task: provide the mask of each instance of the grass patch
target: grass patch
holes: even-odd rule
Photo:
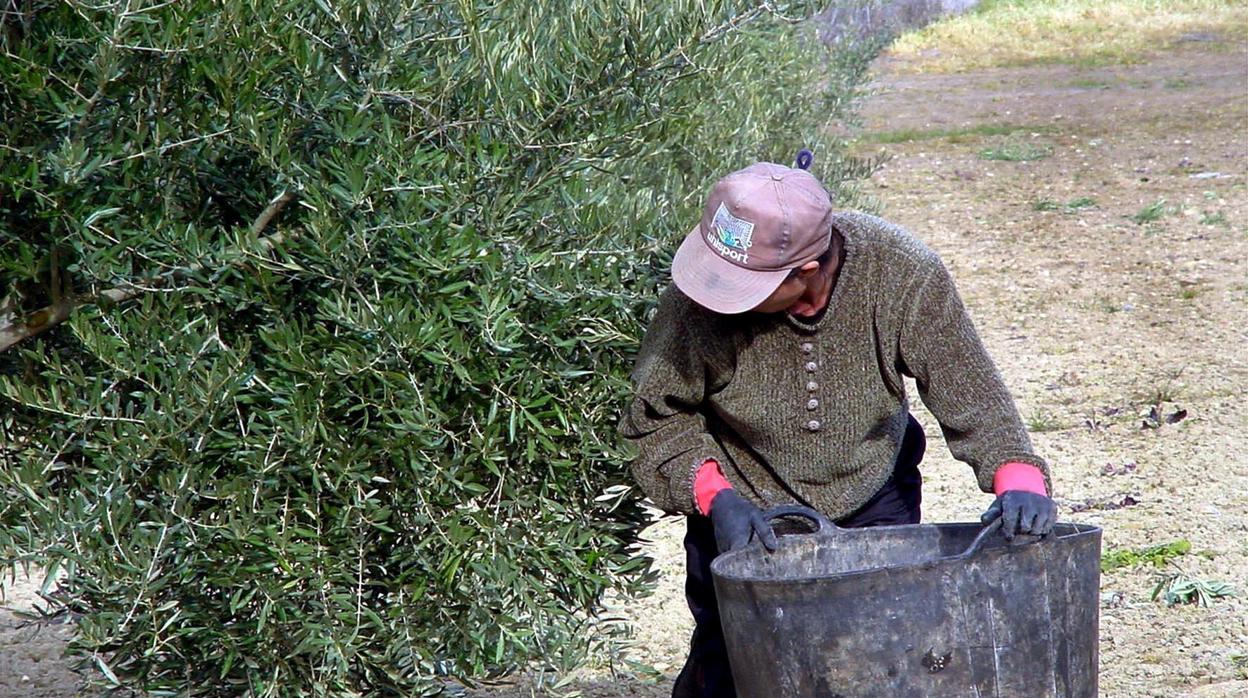
[[[1052,414],[1040,412],[1033,415],[1028,419],[1027,424],[1028,430],[1032,433],[1042,433],[1058,431],[1063,429],[1063,426]]]
[[[1248,4],[1232,0],[984,0],[976,10],[939,21],[917,31],[901,35],[890,50],[893,55],[913,61],[911,65],[921,71],[948,72],[980,68],[1047,63],[1069,63],[1089,66],[1135,62],[1177,43],[1186,35],[1210,34],[1229,41],[1248,37]]]
[[[1168,89],[1180,90],[1192,88],[1196,86],[1196,83],[1191,80],[1184,78],[1171,78],[1164,81],[1163,86]]]
[[[1236,667],[1238,675],[1243,679],[1248,680],[1248,654],[1232,654],[1229,658],[1232,666]]]
[[[1164,403],[1170,403],[1177,402],[1183,395],[1183,384],[1179,382],[1184,369],[1169,371],[1165,377],[1155,384],[1136,393],[1137,402],[1142,402],[1147,405],[1154,405],[1159,406]]]
[[[1054,126],[1029,126],[1006,124],[981,124],[962,128],[946,129],[905,129],[876,133],[864,134],[860,139],[866,142],[891,144],[940,139],[947,139],[953,142],[960,142],[975,138],[997,136],[1010,136],[1022,133],[1049,133],[1057,131]]]
[[[1123,306],[1111,299],[1102,298],[1100,301],[1099,309],[1103,312],[1111,314],[1118,313],[1123,311]]]
[[[1199,222],[1204,225],[1221,225],[1223,226],[1228,225],[1228,221],[1224,213],[1220,211],[1213,213],[1206,211],[1205,210]]]
[[[1034,161],[1049,157],[1053,151],[1051,146],[1028,143],[1016,142],[1014,143],[1007,143],[1000,146],[986,148],[980,151],[979,157],[985,160],[1018,162]]]
[[[1079,78],[1068,83],[1069,86],[1080,89],[1108,89],[1112,86],[1109,81],[1097,78]]]
[[[1048,198],[1041,199],[1033,202],[1032,209],[1036,211],[1061,211],[1065,213],[1070,213],[1087,208],[1095,207],[1097,205],[1095,199],[1086,196],[1073,199],[1063,204]]]
[[[1148,563],[1160,568],[1173,559],[1187,554],[1191,549],[1190,541],[1183,538],[1172,542],[1141,548],[1131,548],[1115,550],[1102,556],[1101,563],[1101,570],[1103,574],[1119,569]]]
[[[1166,212],[1166,199],[1159,199],[1153,203],[1146,206],[1135,214],[1128,217],[1138,225],[1142,225],[1156,221],[1162,218]]]

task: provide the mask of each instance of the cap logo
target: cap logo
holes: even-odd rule
[[[748,250],[752,245],[752,235],[755,224],[732,215],[722,201],[718,207],[712,220],[711,229],[706,234],[707,243],[719,254],[732,259],[742,264],[748,264]]]

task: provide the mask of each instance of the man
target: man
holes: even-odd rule
[[[665,291],[641,347],[633,375],[635,396],[621,422],[621,433],[639,447],[632,471],[645,493],[663,510],[688,514],[686,595],[696,624],[688,660],[676,682],[673,697],[735,697],[709,567],[716,554],[744,546],[755,534],[766,548],[775,549],[775,534],[762,517],[762,509],[793,502],[813,507],[843,527],[919,523],[922,484],[918,469],[925,447],[924,432],[910,415],[903,376],[914,377],[920,397],[939,422],[953,456],[973,467],[980,489],[999,495],[982,520],[1002,519],[1004,535],[1049,533],[1056,518],[1045,462],[1035,454],[1009,394],[974,329],[947,270],[935,254],[909,233],[874,216],[833,210],[828,194],[809,170],[811,155],[803,150],[795,168],[761,162],[724,177],[712,188],[700,222],[682,242],[671,267],[674,286]]]

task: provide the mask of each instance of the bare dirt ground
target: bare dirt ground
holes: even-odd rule
[[[1192,577],[1230,581],[1240,592],[1207,608],[1150,601],[1158,569],[1130,566],[1103,575],[1100,635],[1101,695],[1108,697],[1248,697],[1248,416],[1240,393],[1248,383],[1248,46],[1204,37],[1138,65],[1091,68],[1063,65],[988,70],[948,75],[915,75],[887,57],[876,64],[875,95],[865,103],[862,155],[884,150],[892,159],[867,184],[885,216],[912,229],[946,259],[986,343],[1014,393],[1040,453],[1050,459],[1063,519],[1103,526],[1105,552],[1188,539],[1192,550],[1177,561]],[[691,624],[681,595],[683,521],[665,517],[648,532],[662,583],[655,596],[619,610],[634,622],[634,640],[624,659],[654,668],[607,661],[565,688],[587,697],[666,696],[683,659]],[[67,628],[17,629],[13,615],[0,616],[0,697],[72,697],[79,682],[59,655]],[[926,521],[974,521],[992,498],[976,491],[969,470],[949,457],[932,418],[915,406],[930,438],[924,470]],[[523,682],[472,691],[479,698],[511,698],[535,692]],[[18,609],[31,601],[31,583],[17,584],[5,601]],[[1035,157],[1020,162],[991,157]]]

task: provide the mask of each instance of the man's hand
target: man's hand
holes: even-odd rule
[[[748,543],[752,534],[757,534],[767,551],[774,551],[777,546],[776,536],[770,525],[765,519],[761,510],[732,489],[724,489],[716,494],[711,504],[710,515],[719,552],[724,553],[743,547]]]
[[[1002,531],[1007,540],[1011,540],[1018,534],[1024,534],[1042,536],[1051,532],[1057,518],[1057,506],[1051,498],[1041,494],[1020,490],[1011,490],[1002,493],[984,513],[981,517],[981,523],[987,524],[998,518],[1002,518]]]

